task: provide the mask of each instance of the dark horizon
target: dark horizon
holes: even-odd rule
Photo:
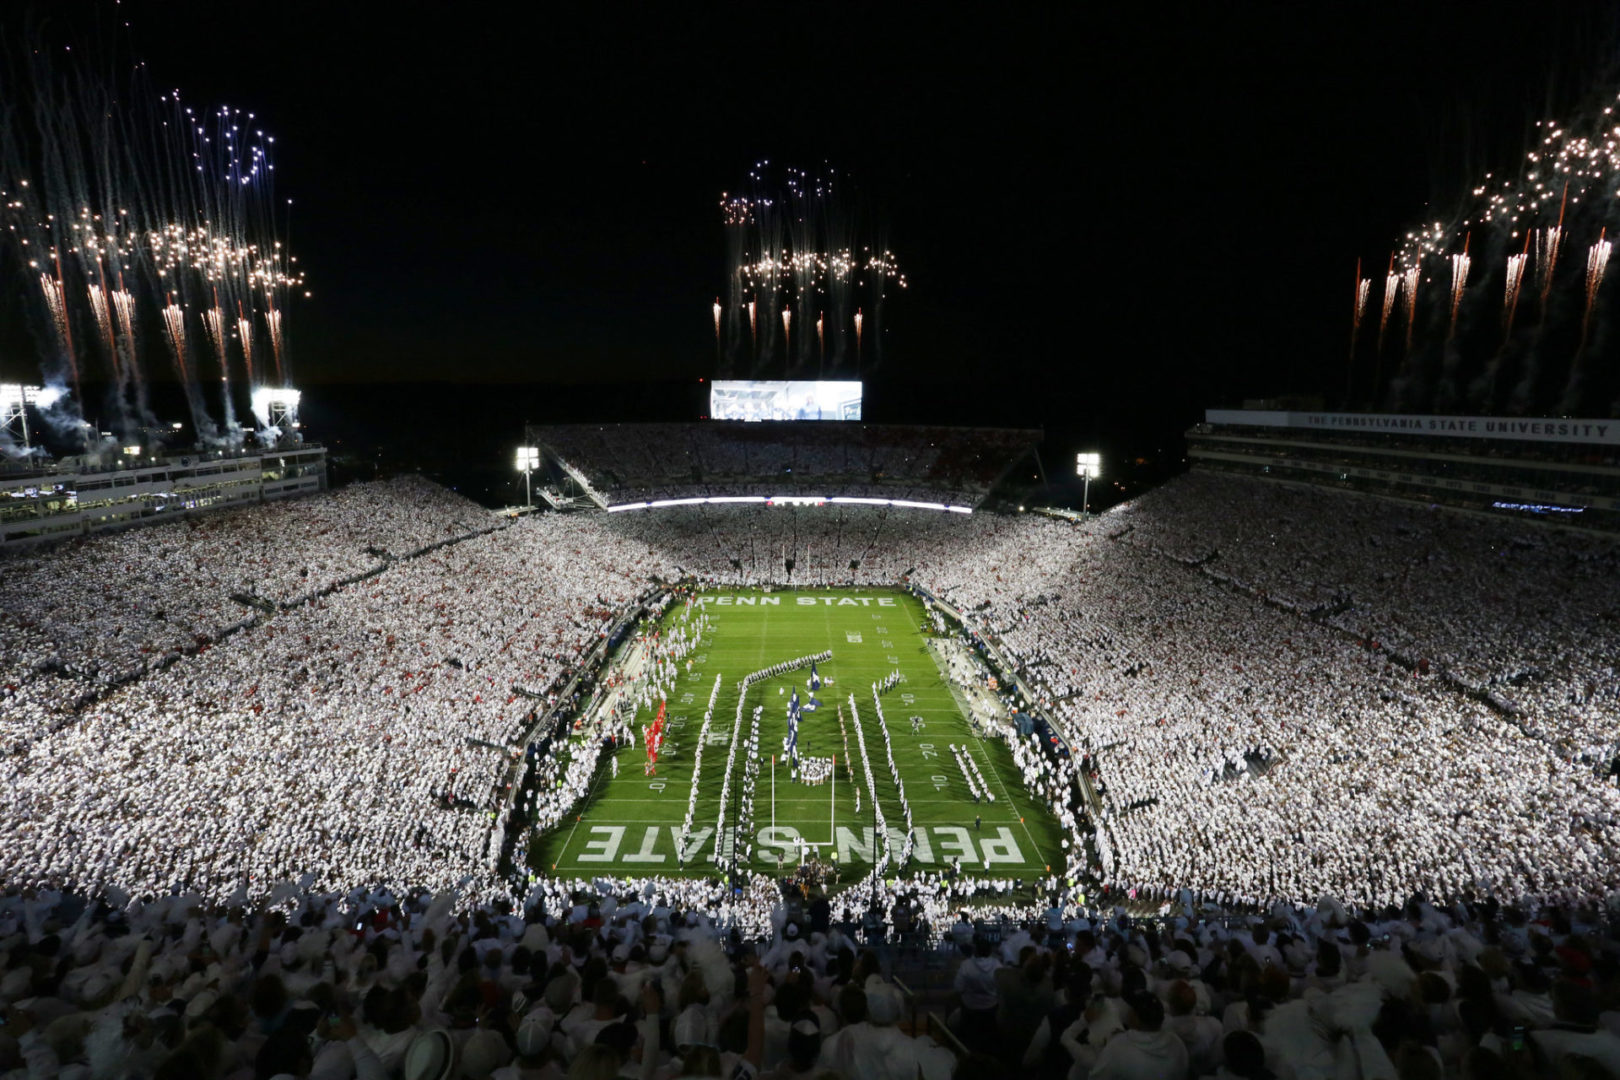
[[[441,380],[501,386],[676,383],[716,374],[710,303],[724,292],[720,192],[739,189],[755,160],[837,168],[860,188],[911,281],[887,309],[886,363],[864,374],[875,387],[947,387],[971,409],[1016,394],[1038,425],[1102,429],[1113,416],[1165,416],[1153,427],[1173,429],[1198,408],[1284,394],[1341,396],[1354,262],[1379,260],[1403,231],[1490,168],[1510,168],[1526,146],[1531,118],[1589,100],[1602,84],[1615,16],[1568,4],[1526,20],[1506,5],[1255,7],[1220,12],[1190,4],[1096,16],[1011,13],[988,19],[923,19],[908,12],[834,8],[750,16],[627,8],[489,20],[293,5],[274,20],[238,8],[86,1],[46,12],[46,32],[64,38],[114,11],[160,86],[181,86],[189,100],[251,107],[278,138],[278,191],[294,199],[289,234],[314,295],[286,312],[293,382],[308,389]],[[30,379],[29,335],[15,318],[1,334],[0,374]]]

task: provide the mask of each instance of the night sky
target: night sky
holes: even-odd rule
[[[1182,425],[1197,406],[1340,386],[1355,258],[1381,262],[1398,234],[1489,168],[1513,165],[1542,109],[1582,101],[1600,85],[1613,19],[1579,7],[1475,4],[1088,5],[1020,15],[1007,8],[760,5],[704,11],[698,5],[534,7],[525,15],[506,5],[197,4],[127,0],[117,9],[160,84],[181,87],[191,101],[252,107],[278,136],[278,189],[295,200],[290,235],[315,295],[288,312],[291,351],[301,385],[437,379],[532,384],[695,379],[714,374],[710,302],[724,290],[719,192],[740,187],[752,161],[837,166],[882,213],[912,287],[889,307],[888,362],[874,377],[896,398],[907,385],[987,386],[986,399],[1019,401],[1032,422],[1151,411]]]

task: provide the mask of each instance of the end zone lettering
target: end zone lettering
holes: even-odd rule
[[[831,606],[874,606],[889,608],[897,606],[897,600],[892,597],[807,596],[801,595],[795,598],[798,606],[814,606],[820,604]],[[767,595],[704,595],[697,598],[699,604],[714,604],[718,606],[780,606],[782,597]]]
[[[680,847],[680,829],[674,826],[592,825],[575,861],[581,863],[644,864],[684,864],[729,857],[729,836],[715,837],[713,827],[694,830],[684,847]],[[939,866],[955,862],[987,869],[996,865],[1023,866],[1029,862],[1009,827],[996,825],[977,832],[961,826],[929,826],[912,829],[914,861],[919,865]],[[767,866],[779,854],[790,860],[800,854],[804,838],[797,827],[782,825],[759,828],[754,836],[760,852],[753,862]],[[873,828],[837,827],[833,845],[840,863],[871,862],[875,849]],[[897,851],[904,846],[906,832],[892,827],[887,830],[890,848]]]
[[[800,596],[795,600],[799,606],[813,606],[819,603],[826,605],[845,606],[867,606],[892,607],[896,605],[896,601],[890,597],[842,597],[824,596],[820,597],[808,596]]]

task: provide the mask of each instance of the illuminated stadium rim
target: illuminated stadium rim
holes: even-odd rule
[[[849,504],[943,511],[960,514],[972,514],[971,507],[919,501],[865,497],[778,496],[712,496],[623,503],[607,506],[608,512],[710,504],[761,504],[775,506],[790,506],[836,504],[843,505]]]

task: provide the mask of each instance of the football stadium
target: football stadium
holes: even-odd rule
[[[368,188],[387,237],[320,315],[273,172],[281,154],[258,114],[153,88],[145,62],[61,46],[51,21],[15,29],[0,22],[0,764],[0,1080],[991,1080],[1370,1080],[1620,1076],[1620,383],[1605,275],[1620,158],[1610,103],[1537,125],[1533,150],[1396,244],[1381,281],[1357,261],[1348,337],[1312,388],[1247,399],[1238,374],[1138,364],[1134,350],[1023,386],[1017,359],[972,356],[990,327],[1073,352],[1075,326],[1017,328],[911,256],[849,173],[757,162],[694,227],[621,245],[611,216],[685,197],[726,167],[647,159],[578,201],[456,190],[447,211],[416,195],[452,155],[392,171],[409,209]],[[310,245],[342,267],[369,225],[314,210]],[[388,159],[390,138],[321,142],[317,172]],[[394,52],[356,75],[299,51],[326,109],[328,80],[397,76]],[[928,398],[934,363],[971,366],[975,401]],[[513,337],[526,382],[474,383]],[[447,109],[471,124],[486,101],[444,79]],[[670,284],[725,255],[717,295]],[[585,121],[637,115],[575,94]],[[1068,296],[1082,273],[1068,252],[1049,266]],[[232,60],[215,78],[256,79],[271,67]],[[401,374],[346,386],[347,362]],[[641,379],[638,348],[681,381]],[[604,379],[570,387],[558,355]],[[478,305],[522,293],[509,323]],[[902,158],[938,140],[896,130]],[[423,363],[445,378],[419,386],[401,373]],[[1006,251],[965,226],[956,245]]]
[[[910,867],[992,870],[1036,881],[1065,859],[1059,831],[1048,804],[1031,796],[1004,739],[982,737],[1002,709],[992,692],[975,723],[968,679],[953,685],[952,669],[989,671],[962,645],[922,626],[929,615],[921,602],[901,589],[698,591],[679,605],[680,615],[649,623],[624,666],[644,668],[649,661],[673,668],[666,696],[637,709],[616,707],[630,733],[650,729],[666,711],[657,748],[633,737],[609,750],[611,775],[601,773],[583,801],[592,809],[537,849],[539,869],[587,875],[595,869],[672,869],[700,875],[790,869],[809,861],[851,876]],[[787,657],[790,669],[742,684],[724,673],[768,671]],[[797,658],[820,655],[803,679]],[[705,756],[719,783],[702,781]],[[699,612],[701,630],[691,631],[692,612]]]

